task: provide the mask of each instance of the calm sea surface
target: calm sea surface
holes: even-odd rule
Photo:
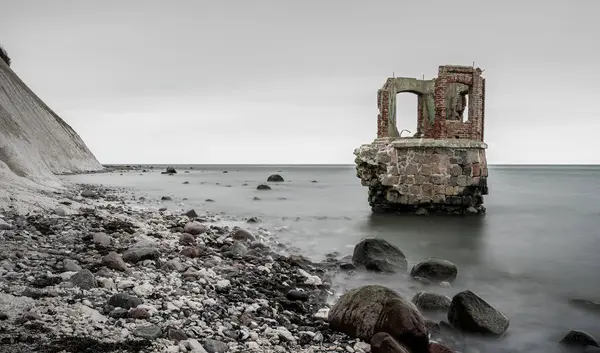
[[[469,342],[481,352],[557,352],[556,343],[570,329],[584,330],[600,340],[600,313],[581,309],[569,303],[569,299],[579,298],[600,302],[600,166],[491,166],[489,182],[490,194],[484,199],[488,212],[486,216],[464,218],[373,215],[367,203],[367,188],[361,186],[353,166],[229,166],[178,166],[179,174],[172,176],[161,175],[159,165],[149,173],[130,172],[71,176],[67,178],[73,181],[135,188],[135,196],[145,196],[151,201],[168,194],[175,201],[163,204],[171,209],[193,207],[197,209],[223,213],[241,218],[255,216],[263,220],[258,226],[269,229],[285,244],[318,262],[327,253],[337,251],[343,255],[351,254],[354,245],[363,237],[382,237],[398,246],[406,254],[410,266],[429,256],[450,260],[459,266],[459,274],[452,288],[429,288],[450,295],[465,289],[471,289],[507,315],[511,321],[506,337],[499,341],[481,341],[472,337]],[[402,275],[359,274],[351,277],[339,276],[335,284],[341,289],[372,283],[382,284],[398,290],[409,297],[422,288]],[[255,187],[273,173],[280,173],[286,182],[272,185],[272,191],[258,191]],[[153,206],[158,207],[164,203],[154,202]]]

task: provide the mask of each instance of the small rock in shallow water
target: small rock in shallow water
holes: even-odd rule
[[[78,272],[70,278],[70,281],[76,286],[82,289],[87,290],[98,287],[97,282],[93,274],[88,269],[83,269]]]
[[[450,306],[451,302],[450,298],[444,295],[435,293],[425,292],[419,292],[412,298],[412,302],[421,310],[442,311],[447,311]]]
[[[450,282],[454,281],[458,272],[456,265],[446,260],[434,258],[428,258],[415,265],[412,269],[410,275],[413,277],[418,277],[425,278],[433,282],[437,282],[438,283],[443,281]]]
[[[199,216],[195,210],[193,209],[191,209],[184,213],[184,215],[191,219],[198,218]]]
[[[265,184],[262,184],[257,186],[257,190],[271,190],[271,187]]]
[[[408,266],[406,258],[403,252],[398,248],[384,239],[378,238],[368,238],[362,240],[355,246],[352,259],[354,264],[358,266],[364,266],[369,270],[387,272],[406,271]]]
[[[259,223],[262,221],[257,217],[252,217],[247,220],[247,223]]]
[[[242,229],[237,229],[232,235],[232,237],[234,240],[243,241],[249,240],[254,242],[255,238],[251,233],[246,230]]]
[[[572,330],[559,342],[562,344],[572,346],[587,347],[585,346],[599,347],[599,346],[595,339],[590,335],[582,331]]]
[[[281,175],[277,174],[272,174],[274,175],[270,175],[267,179],[267,182],[284,182],[284,178]]]
[[[170,201],[173,199],[169,196],[162,196],[161,199],[163,201]]]
[[[162,331],[160,327],[155,325],[147,325],[149,326],[144,326],[138,327],[133,331],[133,335],[147,340],[153,340],[158,338],[162,336]]]
[[[157,210],[160,212],[162,212],[167,211],[167,207],[162,207]]]
[[[304,301],[308,300],[309,296],[307,292],[296,290],[290,290],[286,295],[287,299],[295,301],[296,300]]]

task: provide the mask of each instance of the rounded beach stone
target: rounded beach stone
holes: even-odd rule
[[[282,176],[278,174],[272,174],[274,175],[270,175],[267,179],[268,182],[284,182],[284,180]]]
[[[457,267],[451,262],[446,260],[434,258],[427,258],[414,266],[411,271],[410,275],[413,277],[421,277],[437,283],[442,282],[453,282],[456,278],[458,271]]]
[[[354,264],[357,266],[363,266],[370,270],[386,272],[406,271],[408,266],[406,258],[404,254],[401,250],[384,239],[376,238],[368,238],[362,240],[355,246],[352,259]]]
[[[455,327],[463,331],[468,332],[495,335],[502,335],[508,329],[509,321],[506,316],[474,293],[468,290],[455,294],[452,300],[447,316],[450,323]]]

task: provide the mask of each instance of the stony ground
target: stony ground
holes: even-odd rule
[[[53,211],[23,214],[11,209],[0,210],[0,340],[0,352],[253,352],[369,352],[369,346],[329,329],[326,319],[328,310],[325,300],[333,294],[329,284],[331,276],[340,268],[336,260],[315,264],[300,256],[282,256],[272,250],[277,248],[277,240],[265,229],[251,234],[223,224],[213,215],[183,215],[166,211],[142,210],[124,201],[124,197],[116,191],[88,186],[80,187],[55,195],[63,205]]]

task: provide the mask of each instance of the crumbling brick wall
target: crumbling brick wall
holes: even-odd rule
[[[425,99],[421,93],[415,92],[419,97],[418,102],[417,125],[418,127],[417,136],[425,138],[442,139],[450,138],[467,139],[483,141],[484,121],[485,79],[481,77],[482,69],[466,66],[457,66],[447,65],[439,67],[438,76],[435,80],[434,99],[435,118],[433,122],[429,121],[425,114]],[[384,86],[378,92],[378,106],[379,112],[378,116],[377,133],[377,138],[394,137],[396,127],[390,125],[390,121],[395,121],[395,109],[390,108],[395,102],[396,91],[393,78],[388,78]],[[448,93],[452,86],[458,84],[468,85],[468,121],[448,119],[449,113]],[[426,81],[416,80],[422,84]]]

